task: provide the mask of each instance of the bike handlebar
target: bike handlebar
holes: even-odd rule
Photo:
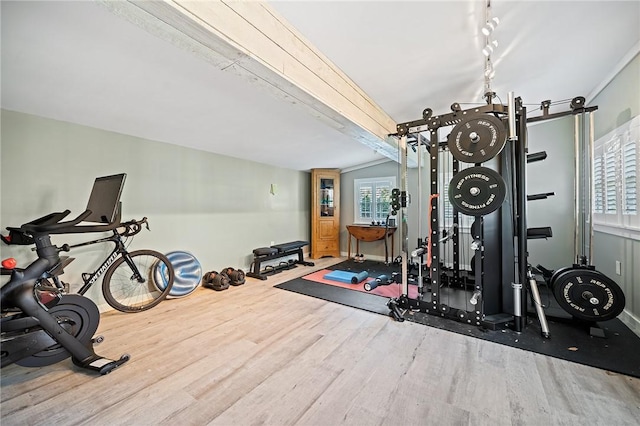
[[[10,232],[8,237],[2,236],[2,240],[7,244],[30,245],[35,243],[33,237],[40,235],[83,233],[113,231],[124,237],[132,236],[138,234],[142,229],[142,224],[146,225],[147,230],[149,230],[148,220],[146,216],[139,220],[133,220],[121,223],[119,210],[115,221],[107,224],[87,225],[79,225],[84,219],[91,215],[92,210],[86,210],[78,216],[70,221],[60,222],[64,218],[69,215],[70,211],[66,210],[62,212],[51,213],[42,217],[17,227],[6,227]],[[117,228],[125,228],[122,230]]]
[[[27,223],[27,224],[42,226],[40,225],[54,224],[59,222],[71,213],[71,211],[67,209],[66,211],[60,212],[51,213]]]
[[[74,219],[70,221],[64,222],[57,222],[53,223],[50,221],[43,223],[32,223],[26,224],[21,227],[24,231],[31,233],[37,234],[46,233],[66,233],[58,231],[62,230],[67,227],[72,227],[80,223],[92,213],[91,210],[86,210]],[[66,216],[61,217],[55,217],[59,220]]]
[[[73,220],[64,222],[58,222],[69,214],[67,209],[65,212],[57,213],[53,213],[44,217],[23,225],[19,228],[13,228],[11,229],[30,234],[63,234],[82,233],[110,231],[122,226],[120,222],[120,214],[119,209],[116,219],[112,223],[92,225],[79,225],[81,222],[92,214],[92,210],[86,210]]]
[[[127,237],[135,235],[139,233],[142,229],[142,225],[145,224],[147,229],[149,228],[147,217],[144,217],[140,220],[133,220],[119,224],[118,228],[122,227],[126,228],[122,231],[118,231],[118,235]]]

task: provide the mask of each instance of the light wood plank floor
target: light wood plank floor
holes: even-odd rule
[[[313,269],[301,266],[261,281],[249,278],[246,284],[220,293],[201,288],[186,298],[165,301],[155,308],[139,314],[106,313],[102,318],[99,331],[107,339],[96,348],[97,352],[114,358],[127,351],[133,359],[108,376],[95,376],[76,371],[69,360],[47,367],[32,369],[12,365],[1,370],[1,425],[159,425],[466,425],[638,425],[640,421],[640,380],[630,377],[572,363],[409,322],[397,323],[389,318],[274,288],[272,286],[309,272]],[[342,259],[320,259],[315,269],[325,267]]]

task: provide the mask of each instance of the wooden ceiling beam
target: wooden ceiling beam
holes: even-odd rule
[[[101,2],[104,6],[153,34],[162,38],[205,59],[221,70],[233,73],[265,90],[269,93],[302,109],[318,119],[394,161],[398,160],[397,140],[387,135],[396,133],[396,123],[355,83],[267,4],[262,2],[216,1],[153,1]],[[414,165],[415,161],[412,157],[409,162]]]

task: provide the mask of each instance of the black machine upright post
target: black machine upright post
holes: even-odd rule
[[[431,212],[430,216],[431,220],[429,227],[431,235],[431,251],[430,268],[431,298],[432,308],[437,308],[440,302],[440,277],[439,228],[438,197],[430,197],[430,206]],[[430,167],[430,172],[431,186],[430,195],[436,195],[440,192],[438,190],[439,156],[438,129],[433,127],[430,131],[430,154],[431,158]]]
[[[399,211],[399,221],[398,225],[400,238],[400,254],[401,258],[402,296],[407,298],[409,293],[408,284],[408,270],[407,266],[408,254],[408,240],[407,207],[407,135],[405,134],[399,139],[399,151],[401,171],[400,176],[400,195],[401,205]]]
[[[461,282],[460,267],[460,256],[461,252],[460,248],[459,217],[460,214],[454,205],[452,223],[451,236],[453,248],[453,284],[458,286]],[[457,159],[453,158],[452,165],[452,173],[454,177],[460,171],[460,163]]]
[[[526,109],[519,101],[517,109],[520,111],[516,118],[517,137],[514,141],[515,147],[516,211],[517,264],[517,270],[515,276],[514,290],[515,298],[514,303],[515,317],[515,330],[520,331],[524,328],[527,309],[527,292],[523,291],[523,287],[527,281],[528,274],[527,247],[526,194],[526,158],[527,152],[526,129]]]

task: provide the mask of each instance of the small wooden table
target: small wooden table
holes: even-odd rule
[[[385,228],[385,226],[357,225],[347,225],[346,227],[349,233],[348,250],[348,258],[351,259],[351,237],[356,237],[356,253],[359,253],[359,241],[369,242],[381,240],[385,238],[391,237],[391,257],[393,260],[394,240],[394,234],[397,228],[395,227],[391,227]],[[388,259],[386,256],[385,260],[388,264]]]

